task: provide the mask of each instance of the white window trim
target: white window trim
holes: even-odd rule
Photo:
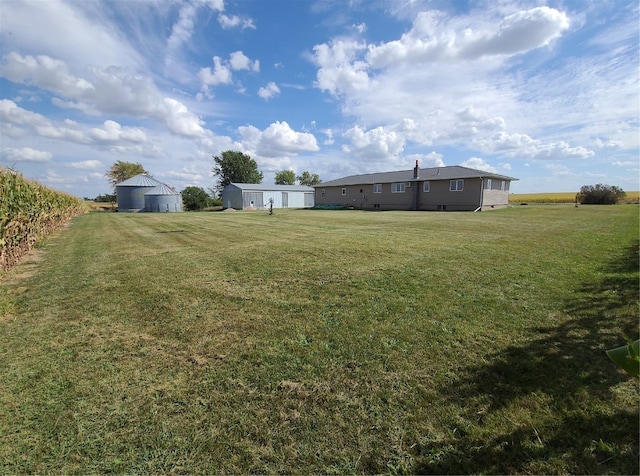
[[[423,181],[423,192],[427,193],[430,192],[430,183],[429,181],[425,181],[424,183]]]
[[[342,190],[341,194],[344,196],[346,195],[346,188],[343,187]]]
[[[487,179],[487,184],[486,188],[487,190],[491,190],[492,188],[492,179],[490,178]]]
[[[450,186],[449,191],[463,191],[464,189],[464,179],[453,179],[455,180],[450,180]],[[458,188],[458,185],[460,185],[460,188]]]
[[[382,184],[374,184],[373,187],[373,193],[382,193]]]
[[[405,193],[406,187],[406,186],[405,182],[399,182],[397,183],[392,183],[392,185],[391,189],[392,193]]]

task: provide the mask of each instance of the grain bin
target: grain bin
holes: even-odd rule
[[[115,185],[116,192],[118,212],[137,212],[144,211],[145,207],[145,193],[162,184],[150,176],[145,174],[140,174]]]
[[[148,212],[182,212],[182,198],[181,194],[165,184],[161,184],[144,193],[144,209]]]

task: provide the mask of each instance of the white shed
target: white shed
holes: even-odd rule
[[[312,187],[295,185],[278,185],[256,184],[232,183],[224,188],[222,194],[222,203],[224,208],[231,208],[240,210],[245,209],[265,209],[270,207],[270,200],[273,200],[273,208],[302,208],[314,206],[314,190]]]

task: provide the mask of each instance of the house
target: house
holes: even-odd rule
[[[440,210],[445,211],[482,210],[503,208],[508,205],[510,184],[515,178],[460,166],[451,166],[420,169],[417,161],[414,170],[396,171],[381,173],[354,175],[322,183],[315,186],[315,206],[343,206],[364,209],[399,210]]]
[[[224,187],[222,194],[222,203],[224,208],[231,208],[240,210],[245,209],[263,209],[271,207],[270,200],[273,200],[273,208],[293,208],[314,207],[314,188],[306,186],[232,183]]]

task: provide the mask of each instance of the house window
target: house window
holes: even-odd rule
[[[459,179],[455,180],[451,180],[450,183],[450,191],[463,191],[464,185],[464,180],[462,179]]]
[[[509,189],[509,182],[507,181],[502,181],[502,185],[501,190],[504,191],[508,191]]]
[[[423,192],[430,192],[430,183],[429,181],[425,181],[423,184]]]
[[[374,184],[373,187],[373,193],[382,193],[382,184]]]
[[[321,195],[323,195],[324,197],[325,193],[325,189],[322,189],[321,191]]]
[[[342,195],[346,195],[346,188],[342,188]]]
[[[492,188],[492,179],[487,179],[485,189],[491,190]]]
[[[392,193],[404,193],[405,191],[405,183],[403,182],[401,183],[392,183]]]

